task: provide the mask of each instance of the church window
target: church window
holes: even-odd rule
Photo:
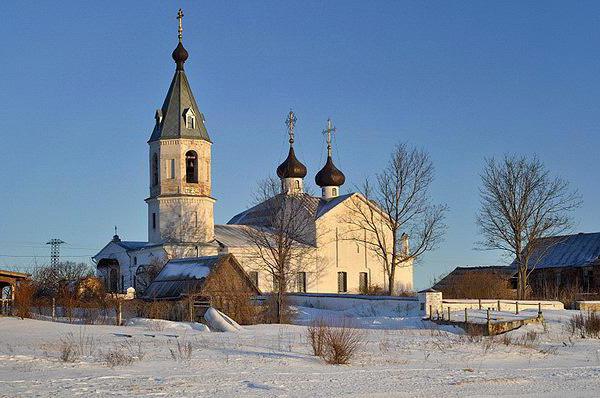
[[[338,293],[343,293],[347,292],[347,273],[345,272],[338,272]]]
[[[249,276],[252,281],[257,288],[258,288],[258,272],[256,271],[250,271],[249,274]]]
[[[189,129],[194,129],[196,126],[195,119],[195,115],[192,109],[190,108],[189,108],[184,111],[183,115],[186,127]]]
[[[133,261],[135,266],[137,266],[137,258],[135,255],[133,260],[135,261]]]
[[[157,186],[159,182],[159,163],[157,154],[156,153],[153,155],[152,166],[152,182],[153,186]]]
[[[359,275],[359,290],[361,294],[367,294],[368,292],[368,274],[365,272],[360,272]]]
[[[306,272],[298,272],[297,275],[297,288],[298,292],[305,293],[306,291]]]
[[[170,159],[170,163],[169,178],[171,179],[175,179],[175,159]]]
[[[156,229],[156,213],[152,213],[152,228],[155,229]]]
[[[198,183],[198,157],[196,151],[188,151],[185,156],[186,158],[186,183]]]
[[[337,188],[333,188],[332,190],[332,194],[333,196],[337,196],[338,194]]]
[[[295,181],[295,186],[297,190],[300,190],[300,181],[298,180]]]

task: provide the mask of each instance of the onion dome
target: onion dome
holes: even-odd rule
[[[304,178],[307,174],[307,168],[296,158],[294,150],[291,145],[288,156],[283,163],[280,164],[277,168],[277,174],[279,178]]]
[[[321,187],[330,186],[342,186],[345,182],[345,176],[333,163],[331,156],[328,156],[327,161],[324,167],[316,174],[315,179],[316,184]]]
[[[180,41],[175,49],[172,54],[172,57],[176,63],[177,67],[177,70],[183,70],[183,65],[188,58],[189,55],[187,51],[183,46],[181,41]]]

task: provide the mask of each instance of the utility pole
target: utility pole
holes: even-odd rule
[[[51,262],[51,266],[54,267],[58,266],[60,257],[60,245],[66,243],[60,239],[54,238],[47,242],[47,244],[51,245],[50,254]]]

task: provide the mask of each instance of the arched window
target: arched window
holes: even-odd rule
[[[190,129],[194,129],[195,125],[195,119],[193,115],[189,114],[187,117],[187,127]]]
[[[156,153],[153,155],[152,164],[152,184],[153,186],[157,186],[159,182],[159,163],[157,154]]]
[[[295,181],[295,186],[296,190],[300,190],[300,181],[298,180]]]
[[[333,188],[332,190],[332,194],[333,196],[337,196],[338,194],[337,188]]]
[[[188,151],[186,154],[186,183],[198,183],[198,157],[196,151]]]

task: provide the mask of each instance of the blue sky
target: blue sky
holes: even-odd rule
[[[147,148],[155,109],[161,106],[175,67],[170,55],[177,42],[176,8],[184,7],[184,43],[190,54],[185,69],[213,140],[213,187],[216,221],[223,223],[250,203],[256,181],[273,173],[286,154],[285,115],[291,106],[297,114],[297,154],[309,169],[309,183],[324,162],[325,149],[321,132],[330,116],[339,130],[334,154],[335,162],[347,175],[346,192],[383,167],[394,144],[403,141],[429,151],[436,167],[433,200],[449,205],[448,236],[436,251],[426,255],[414,271],[417,288],[425,287],[433,277],[459,265],[496,264],[503,261],[499,253],[472,250],[478,238],[474,220],[478,205],[478,176],[484,158],[510,152],[537,154],[553,172],[571,181],[584,197],[584,206],[575,213],[576,231],[600,231],[600,186],[597,182],[600,116],[600,4],[596,2],[403,2],[399,1],[197,2],[20,1],[2,2],[0,118],[0,181],[0,267],[27,267],[47,261],[48,247],[43,243],[55,236],[67,241],[61,253],[73,260],[85,260],[108,242],[116,224],[123,239],[146,240]]]

